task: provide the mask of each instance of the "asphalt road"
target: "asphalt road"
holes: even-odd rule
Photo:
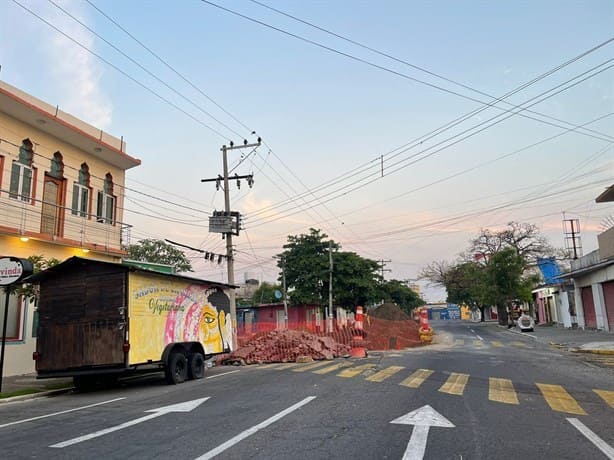
[[[598,366],[563,351],[490,325],[445,322],[433,325],[445,343],[420,349],[375,353],[362,360],[342,360],[305,364],[210,368],[205,379],[174,386],[164,385],[159,375],[131,380],[117,388],[82,394],[76,393],[0,405],[0,452],[3,458],[84,459],[206,459],[370,459],[614,459],[614,366]]]

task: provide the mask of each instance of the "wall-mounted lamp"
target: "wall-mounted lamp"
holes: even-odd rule
[[[85,248],[81,248],[81,251],[84,253],[89,253],[90,251],[89,249]]]

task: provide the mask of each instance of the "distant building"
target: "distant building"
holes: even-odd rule
[[[4,82],[0,83],[0,255],[24,258],[35,256],[62,261],[74,255],[101,260],[119,262],[125,254],[122,248],[128,226],[123,222],[125,171],[140,164],[140,160],[128,156],[124,142]],[[15,375],[32,372],[34,367],[31,355],[35,348],[37,316],[35,304],[23,298],[11,295],[7,325],[4,375]],[[5,305],[4,293],[0,291],[0,304]],[[4,318],[0,314],[0,326]]]

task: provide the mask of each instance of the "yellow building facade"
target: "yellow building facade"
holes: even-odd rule
[[[121,246],[126,243],[128,226],[123,221],[125,170],[140,165],[140,160],[127,155],[124,140],[112,136],[4,82],[0,82],[0,257],[10,256],[24,258],[35,256],[46,260],[55,259],[62,261],[74,255],[102,260],[119,262],[124,254]],[[9,302],[3,375],[19,375],[35,371],[31,355],[35,349],[36,331],[36,307],[33,301],[11,295]],[[0,296],[2,307],[5,302],[4,291]],[[0,314],[0,326],[5,319]]]

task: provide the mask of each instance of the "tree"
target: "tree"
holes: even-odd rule
[[[289,293],[291,290],[290,299],[293,304],[321,304],[322,298],[327,298],[328,290],[329,258],[329,243],[323,240],[328,236],[311,227],[309,235],[304,234],[296,236],[288,235],[288,243],[284,245],[284,252],[278,255],[278,267],[285,266],[286,286]],[[332,250],[336,250],[340,247],[335,243],[331,243]]]
[[[497,305],[500,324],[507,324],[507,307],[514,301],[531,301],[531,288],[537,283],[536,262],[538,258],[553,255],[556,251],[539,232],[535,225],[523,223],[511,222],[505,229],[498,231],[482,229],[479,235],[471,241],[470,246],[455,264],[444,262],[433,262],[423,269],[420,276],[434,283],[445,287],[448,293],[448,302],[463,303],[474,309],[480,309],[484,320],[484,308],[489,305]]]
[[[178,272],[184,272],[193,271],[191,264],[189,260],[182,251],[167,243],[161,240],[151,239],[144,239],[135,244],[127,246],[128,257],[133,260],[174,266]]]
[[[379,264],[375,261],[364,258],[352,252],[336,252],[333,256],[333,291],[334,303],[339,306],[352,309],[356,306],[360,305],[364,305],[379,298],[377,287],[379,278]]]
[[[263,282],[259,286],[252,296],[252,304],[256,305],[258,304],[273,303],[282,301],[282,299],[278,299],[275,295],[275,291],[282,292],[282,287],[278,284],[274,284]]]
[[[417,294],[404,283],[401,281],[393,279],[383,282],[380,288],[384,299],[386,301],[395,303],[399,308],[409,314],[411,314],[412,310],[425,304],[426,302]]]
[[[46,259],[43,255],[33,255],[26,258],[33,264],[33,273],[38,273],[54,266],[60,263],[60,260],[53,258]],[[30,299],[38,300],[39,294],[39,288],[38,284],[24,284],[15,290],[16,293]]]
[[[329,292],[330,258],[332,252],[333,264],[333,304],[349,308],[365,304],[378,298],[379,266],[375,261],[364,258],[352,252],[342,252],[339,244],[326,240],[327,236],[316,229],[311,228],[308,235],[288,236],[288,242],[284,247],[284,252],[278,255],[278,267],[285,267],[286,284],[290,299],[293,304],[328,304]]]

